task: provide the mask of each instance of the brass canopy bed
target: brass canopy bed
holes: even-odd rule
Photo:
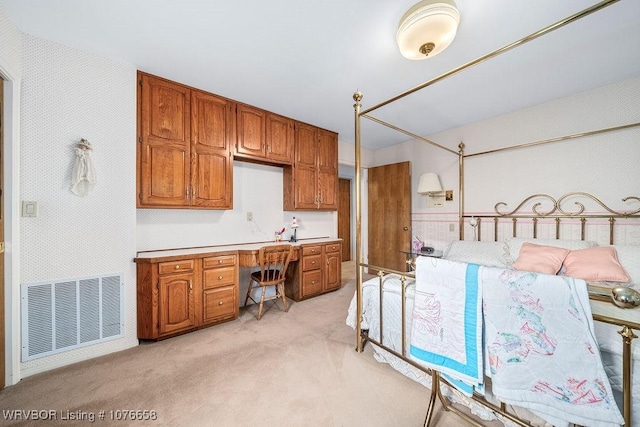
[[[372,116],[372,112],[458,73],[609,6],[619,0],[606,0],[519,40],[454,69],[370,108],[362,109],[360,91],[353,94],[355,114],[356,258],[356,289],[346,322],[356,330],[356,350],[361,353],[366,342],[373,343],[375,357],[431,389],[424,425],[432,424],[436,400],[440,400],[444,408],[457,414],[473,425],[482,425],[480,421],[457,408],[451,402],[469,406],[472,413],[483,419],[498,419],[507,425],[528,425],[540,421],[535,414],[551,414],[541,419],[590,425],[589,416],[572,418],[583,422],[567,421],[554,407],[547,412],[544,403],[520,406],[512,400],[504,402],[493,389],[500,391],[496,344],[479,339],[478,347],[483,354],[477,355],[480,366],[477,376],[484,377],[490,370],[495,376],[486,380],[487,392],[482,388],[460,393],[455,379],[447,375],[447,367],[438,363],[421,363],[416,342],[420,328],[425,328],[420,309],[433,302],[429,280],[437,280],[443,289],[449,286],[448,277],[435,270],[468,271],[473,268],[477,282],[486,282],[473,304],[486,308],[490,297],[500,298],[497,293],[487,287],[488,277],[494,275],[511,287],[509,296],[513,296],[513,284],[526,276],[527,286],[538,280],[559,281],[575,292],[577,288],[587,296],[586,309],[580,309],[590,318],[581,320],[588,336],[595,329],[594,347],[598,372],[603,371],[621,397],[609,403],[612,413],[617,411],[620,423],[615,416],[594,423],[636,425],[640,422],[640,394],[632,394],[635,387],[640,393],[640,349],[633,351],[640,325],[640,246],[617,245],[618,225],[627,221],[636,226],[640,217],[640,198],[634,195],[623,199],[625,208],[612,208],[590,193],[573,192],[562,195],[535,194],[527,197],[513,210],[503,202],[496,203],[493,213],[473,215],[465,211],[464,199],[465,160],[519,149],[578,139],[640,127],[640,123],[625,124],[466,155],[464,142],[454,150]],[[362,210],[361,119],[367,119],[457,156],[459,176],[459,240],[452,242],[441,259],[420,256],[412,273],[363,263],[361,218]],[[599,281],[572,277],[573,267],[568,260],[587,253],[596,253],[612,251],[628,275],[622,279],[599,276]],[[534,252],[546,259],[558,250],[563,254],[559,266],[550,273],[526,268],[525,256]],[[593,222],[608,223],[608,245],[599,246],[587,240],[587,227]],[[561,230],[568,225],[579,228],[579,238],[573,241],[563,239]],[[530,354],[532,346],[556,345],[553,339],[548,339],[545,330],[544,339],[529,345],[519,363]],[[571,293],[567,298],[573,315],[581,297]],[[364,269],[377,270],[377,277],[363,282]],[[551,228],[552,239],[539,239],[542,227]],[[477,315],[481,322],[489,322],[482,308]],[[584,207],[587,203],[597,206],[596,214]],[[528,316],[526,324],[529,331],[533,316],[525,309]],[[609,382],[599,390],[611,394]],[[589,405],[581,405],[577,411],[587,413]],[[498,340],[508,334],[494,331]],[[590,390],[591,401],[598,401]],[[544,394],[539,384],[536,393]],[[525,230],[529,236],[520,237]]]

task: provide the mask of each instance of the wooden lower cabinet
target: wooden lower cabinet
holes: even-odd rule
[[[299,301],[341,288],[341,243],[337,241],[335,242],[313,245],[301,245],[300,252],[300,258],[298,262],[290,264],[287,274],[287,280],[285,284],[285,291],[287,296],[295,301]]]
[[[183,258],[156,262],[148,259],[136,259],[137,267],[137,310],[138,338],[158,340],[237,318],[239,313],[238,294],[238,272],[237,253],[196,258]]]
[[[203,280],[202,303],[202,324],[206,325],[218,323],[227,320],[232,320],[238,317],[239,310],[238,283],[238,276],[237,255],[220,255],[203,259]]]

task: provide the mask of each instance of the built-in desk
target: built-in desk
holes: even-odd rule
[[[138,252],[134,260],[137,265],[137,299],[138,339],[161,339],[220,323],[237,319],[239,312],[239,267],[253,267],[258,265],[258,255],[260,247],[288,243],[294,246],[293,258],[290,263],[285,286],[287,297],[298,301],[340,288],[341,282],[341,239],[331,238],[301,239],[296,242],[261,242]]]

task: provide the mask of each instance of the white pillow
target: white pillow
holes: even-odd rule
[[[445,250],[443,254],[443,258],[454,261],[479,264],[480,265],[505,268],[507,267],[505,255],[508,255],[508,248],[504,242],[482,241],[453,241]]]
[[[640,284],[640,245],[614,245],[620,263],[624,268],[630,277],[631,279],[631,283],[636,285]]]
[[[598,245],[593,241],[574,240],[548,239],[520,238],[518,237],[513,237],[506,240],[505,243],[507,247],[506,264],[510,267],[517,260],[522,244],[526,242],[540,245],[557,247],[572,250],[586,249]]]

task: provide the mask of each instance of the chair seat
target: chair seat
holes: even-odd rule
[[[284,312],[288,311],[288,305],[286,300],[284,283],[285,281],[285,275],[293,249],[290,245],[285,244],[274,246],[268,246],[260,248],[258,256],[258,262],[261,270],[250,273],[250,281],[245,300],[245,307],[249,299],[259,304],[258,313],[258,321],[262,316],[263,307],[265,300],[276,299],[281,299],[284,307]],[[254,299],[251,295],[252,290],[258,288],[262,288],[261,296],[259,302]],[[275,290],[275,294],[271,296],[267,297],[265,292],[267,286],[273,286]]]

